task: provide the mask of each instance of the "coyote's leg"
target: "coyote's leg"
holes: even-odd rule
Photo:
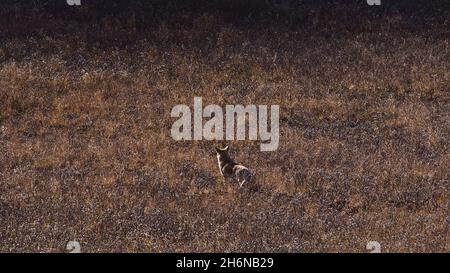
[[[242,187],[246,181],[245,179],[240,179],[242,180],[238,180],[239,186]]]

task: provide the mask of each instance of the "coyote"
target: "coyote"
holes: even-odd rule
[[[229,146],[226,146],[224,149],[216,147],[215,148],[217,154],[218,164],[222,177],[225,179],[230,177],[236,179],[241,187],[246,183],[250,183],[255,175],[246,167],[242,165],[235,162],[229,155]]]

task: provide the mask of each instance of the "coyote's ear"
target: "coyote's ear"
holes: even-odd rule
[[[223,149],[227,152],[228,152],[230,148],[230,146],[227,146]]]

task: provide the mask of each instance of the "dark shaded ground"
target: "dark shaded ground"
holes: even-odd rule
[[[449,90],[449,1],[383,1],[382,7],[370,7],[363,1],[270,1],[153,1],[84,1],[82,7],[67,7],[63,1],[2,1],[0,20],[0,252],[64,251],[67,241],[78,240],[84,252],[146,251],[151,252],[186,251],[365,252],[367,241],[379,241],[384,252],[449,252],[450,109]],[[221,183],[211,142],[175,142],[170,137],[170,111],[174,105],[184,103],[192,106],[194,96],[202,96],[205,104],[281,104],[281,146],[275,153],[261,153],[258,142],[232,142],[234,156],[257,171],[259,188],[255,190],[240,190],[234,185]]]

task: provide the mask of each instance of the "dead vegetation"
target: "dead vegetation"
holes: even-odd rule
[[[272,1],[286,4],[271,7],[256,2],[194,1],[134,1],[110,1],[118,4],[87,4],[79,8],[48,4],[19,4],[15,1],[4,1],[0,16],[0,252],[64,251],[67,241],[78,240],[84,252],[144,251],[149,252],[261,252],[366,252],[367,241],[379,241],[384,252],[450,252],[448,216],[450,175],[449,24],[443,1],[402,1],[377,7],[339,1],[317,4],[312,1]],[[221,183],[212,142],[174,142],[170,136],[170,109],[177,104],[192,105],[194,96],[202,96],[205,104],[281,104],[281,137],[279,150],[269,153],[259,152],[258,142],[234,142],[232,154],[257,172],[259,187],[256,191],[241,190],[235,185]]]

